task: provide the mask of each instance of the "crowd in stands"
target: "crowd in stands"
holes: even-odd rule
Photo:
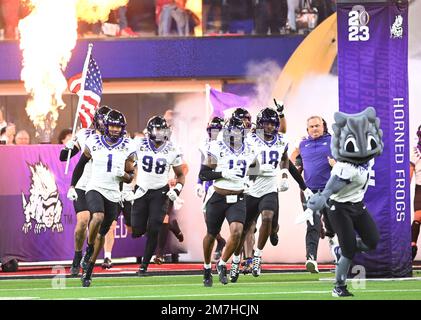
[[[14,123],[7,122],[4,117],[3,112],[0,107],[0,145],[27,145],[31,143],[29,134],[26,130],[22,129],[17,131]]]
[[[201,17],[187,8],[190,0],[129,0],[128,4],[111,12],[108,21],[103,23],[89,24],[79,20],[78,37],[134,37],[159,35],[160,36],[184,36],[197,35],[194,28],[202,26],[203,34],[208,36],[233,34],[266,35],[305,33],[310,31],[336,10],[335,0],[202,0],[202,13]],[[0,0],[0,39],[12,40],[19,38],[18,25],[19,19],[24,17],[31,11],[19,0]]]

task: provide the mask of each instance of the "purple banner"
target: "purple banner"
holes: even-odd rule
[[[338,1],[338,63],[339,85],[339,110],[348,113],[360,112],[368,106],[374,106],[381,121],[380,126],[384,133],[384,153],[376,159],[372,174],[371,186],[366,193],[365,201],[375,220],[381,236],[377,249],[366,254],[356,255],[355,262],[365,267],[367,276],[392,277],[410,276],[412,272],[410,241],[411,208],[410,203],[409,169],[408,66],[408,3],[404,1],[399,4],[389,1],[363,2]]]
[[[210,100],[212,107],[212,116],[216,116],[224,118],[223,111],[227,109],[234,108],[242,107],[244,108],[249,107],[250,101],[249,97],[242,97],[232,93],[225,92],[221,92],[212,88],[210,90]]]
[[[61,145],[31,145],[29,146],[0,146],[0,155],[0,258],[7,260],[12,257],[16,258],[21,261],[56,261],[73,259],[74,251],[74,231],[76,220],[73,204],[66,196],[71,178],[71,173],[78,159],[77,155],[71,161],[68,175],[64,175],[65,162],[59,162],[59,153],[62,147]],[[113,252],[114,258],[142,256],[144,250],[145,238],[132,239],[123,222],[121,215],[117,222]],[[171,246],[172,252],[184,252],[177,247]]]

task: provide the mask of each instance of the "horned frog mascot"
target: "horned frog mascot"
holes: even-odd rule
[[[384,145],[382,139],[383,133],[379,126],[380,122],[373,107],[368,107],[362,112],[355,114],[346,114],[338,111],[334,115],[335,122],[332,126],[334,132],[331,142],[332,155],[338,161],[332,169],[330,178],[322,192],[314,195],[307,201],[307,207],[314,211],[320,210],[326,206],[330,206],[329,219],[338,237],[341,256],[336,267],[335,286],[332,292],[332,296],[337,297],[354,296],[347,290],[346,281],[347,275],[353,258],[356,253],[375,249],[379,240],[379,233],[375,223],[365,206],[363,199],[368,186],[369,176],[369,169],[374,163],[373,159],[382,153]]]

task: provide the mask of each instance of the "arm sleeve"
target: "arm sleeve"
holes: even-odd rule
[[[298,183],[301,190],[305,190],[307,187],[302,176],[297,169],[293,163],[289,160],[289,167],[288,169],[290,173],[297,183]]]
[[[200,174],[198,175],[197,184],[201,184],[205,181],[202,181],[200,178]],[[204,157],[202,153],[201,155],[201,163],[203,163],[204,159]]]
[[[82,153],[81,157],[78,162],[74,170],[72,175],[71,184],[72,186],[76,186],[77,183],[81,177],[83,173],[85,165],[89,162],[90,159],[83,153]]]
[[[216,172],[211,168],[205,165],[202,165],[199,174],[199,179],[202,181],[207,181],[214,180],[222,178],[222,173],[220,172]]]
[[[69,149],[64,148],[60,151],[60,155],[59,157],[60,161],[67,161],[67,158]],[[79,151],[79,150],[75,145],[72,150],[71,148],[71,153],[70,158],[71,158],[76,155]]]

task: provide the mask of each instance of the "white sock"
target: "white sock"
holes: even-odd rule
[[[226,265],[226,262],[221,259],[220,258],[218,265],[223,266],[221,265]]]
[[[257,248],[256,248],[254,252],[254,256],[259,257],[263,256],[262,255],[262,250],[261,250]]]
[[[238,255],[233,255],[233,257],[232,262],[235,263],[239,263],[240,261],[240,255],[236,256]]]
[[[104,255],[104,259],[107,258],[111,260],[111,252],[105,252]]]
[[[208,264],[204,263],[204,268],[207,269],[211,269],[211,263]]]

